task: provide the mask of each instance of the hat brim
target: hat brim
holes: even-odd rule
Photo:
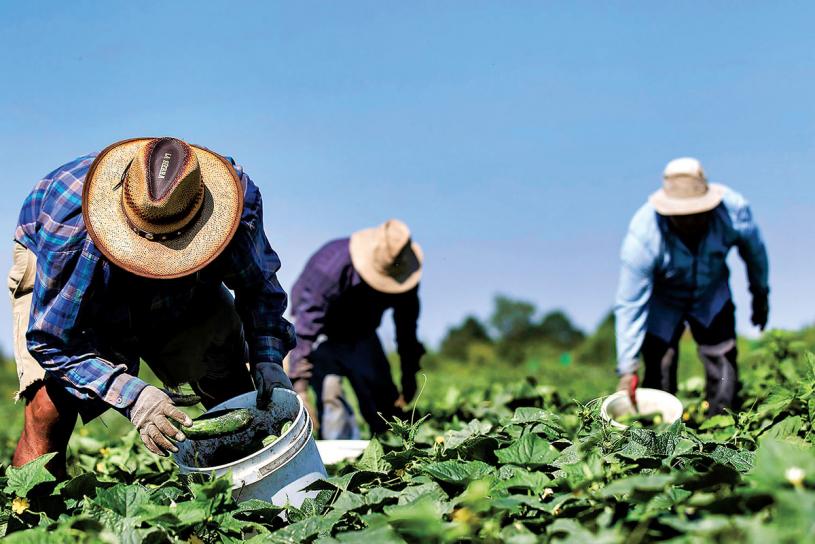
[[[207,266],[225,249],[237,230],[243,207],[243,187],[232,166],[223,157],[203,148],[191,146],[197,157],[205,190],[203,206],[194,223],[186,228],[182,236],[168,241],[151,241],[135,233],[128,225],[121,206],[122,175],[139,147],[152,138],[139,138],[117,142],[101,152],[91,166],[84,183],[82,208],[86,228],[96,246],[112,263],[136,275],[157,279],[173,279],[191,274]]]
[[[390,294],[397,294],[406,292],[417,286],[421,278],[424,255],[420,246],[415,242],[411,242],[408,252],[405,256],[405,265],[401,274],[397,277],[392,276],[378,270],[374,265],[374,249],[376,245],[378,228],[374,227],[353,233],[350,239],[349,249],[353,266],[367,284],[377,291]]]
[[[727,189],[723,185],[712,183],[708,185],[708,191],[702,196],[691,198],[672,198],[662,189],[658,190],[649,197],[649,201],[658,213],[665,216],[673,216],[690,215],[707,212],[717,207],[721,202]]]

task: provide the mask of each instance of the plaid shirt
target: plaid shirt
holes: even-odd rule
[[[72,395],[90,403],[83,403],[83,417],[92,417],[110,406],[125,412],[147,384],[138,378],[139,354],[136,319],[158,327],[176,324],[186,305],[200,289],[223,283],[235,293],[236,309],[242,319],[252,365],[262,362],[279,363],[295,343],[293,327],[282,316],[287,306],[287,297],[275,275],[281,264],[263,231],[261,195],[259,189],[233,160],[229,158],[244,185],[244,208],[239,228],[226,250],[212,263],[195,275],[175,280],[149,280],[135,276],[111,264],[100,252],[86,232],[81,209],[84,179],[95,157],[94,153],[79,158],[55,170],[37,183],[23,205],[14,239],[34,252],[37,258],[37,267],[27,339],[28,349],[49,375],[60,380]]]

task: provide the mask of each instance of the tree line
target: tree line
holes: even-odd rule
[[[615,356],[614,335],[614,319],[612,311],[608,313],[593,333],[587,334],[573,323],[566,313],[560,309],[541,314],[533,303],[498,294],[495,298],[490,316],[484,321],[473,315],[466,316],[460,324],[450,327],[440,345],[439,356],[461,362],[479,364],[500,360],[517,365],[534,356],[558,356],[590,363],[605,364],[613,361]]]

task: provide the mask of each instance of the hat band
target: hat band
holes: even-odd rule
[[[174,231],[166,233],[151,233],[140,228],[133,223],[128,216],[122,200],[120,200],[120,207],[125,220],[129,228],[138,235],[150,241],[169,241],[180,237],[194,224],[204,207],[202,203],[189,218],[185,225]]]

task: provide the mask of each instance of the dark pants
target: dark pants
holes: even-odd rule
[[[677,389],[677,367],[679,352],[679,342],[687,324],[698,347],[699,357],[704,366],[706,375],[706,399],[709,404],[708,414],[713,415],[733,406],[739,388],[737,366],[737,354],[735,324],[735,308],[732,302],[728,302],[707,328],[689,316],[678,326],[670,342],[666,342],[657,336],[647,333],[641,351],[645,367],[644,387],[661,389],[674,394]]]
[[[347,377],[357,397],[361,414],[370,427],[372,434],[384,432],[388,427],[378,413],[387,418],[396,413],[394,405],[399,395],[391,375],[390,366],[376,333],[366,338],[352,341],[339,341],[328,339],[320,344],[308,358],[313,367],[310,383],[316,395],[321,438],[334,439],[351,439],[355,428],[352,410],[341,394],[341,377]]]

